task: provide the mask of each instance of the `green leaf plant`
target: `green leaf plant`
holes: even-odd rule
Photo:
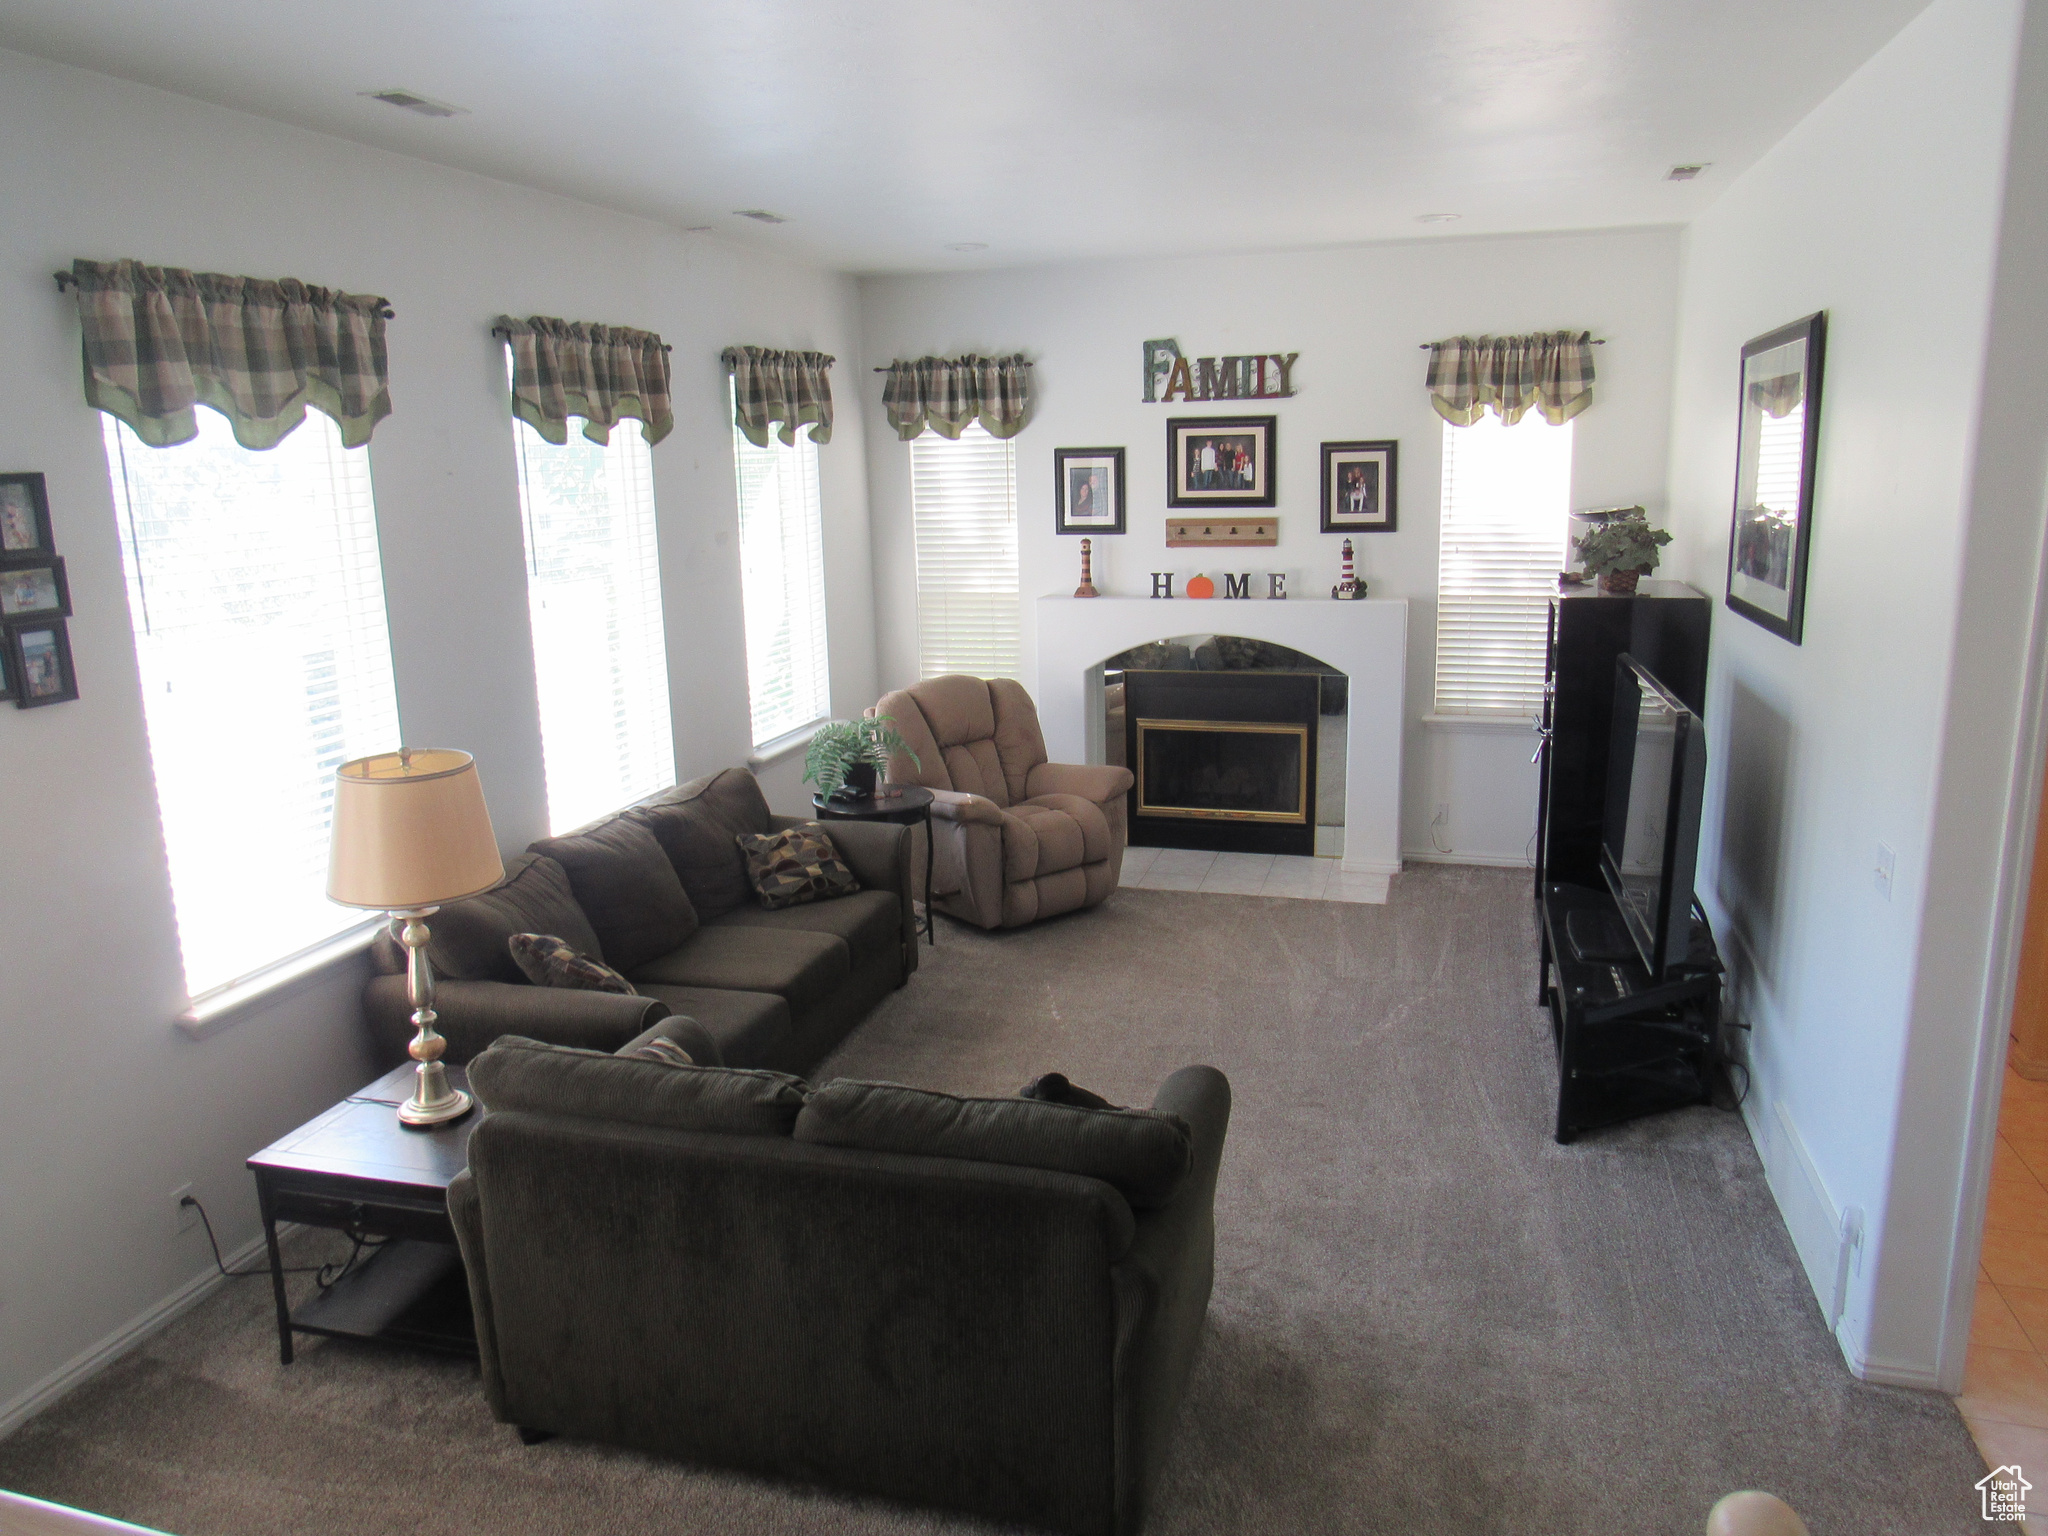
[[[849,770],[860,763],[872,764],[879,772],[885,772],[891,755],[902,752],[921,768],[920,759],[895,728],[892,717],[880,716],[850,721],[830,721],[819,727],[812,737],[805,758],[804,782],[815,784],[820,794],[829,798],[844,786]]]

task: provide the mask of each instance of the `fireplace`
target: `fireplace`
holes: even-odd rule
[[[1324,680],[1314,673],[1161,671],[1127,669],[1122,672],[1126,759],[1136,779],[1129,796],[1129,841],[1134,845],[1305,855],[1314,853],[1319,720]]]

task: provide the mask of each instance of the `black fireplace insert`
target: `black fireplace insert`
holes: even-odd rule
[[[1316,674],[1126,670],[1122,673],[1125,689],[1126,757],[1136,781],[1129,795],[1129,842],[1134,845],[1309,855],[1314,853],[1317,738],[1322,680]]]

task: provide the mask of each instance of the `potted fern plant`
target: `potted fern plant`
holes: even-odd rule
[[[1659,562],[1659,548],[1672,540],[1669,532],[1651,527],[1644,512],[1638,510],[1611,518],[1595,526],[1573,542],[1587,572],[1598,576],[1601,591],[1613,594],[1633,593],[1640,578],[1654,570]]]
[[[814,732],[806,754],[804,782],[816,784],[819,794],[827,798],[851,799],[874,798],[892,753],[903,752],[921,767],[920,760],[894,726],[892,717],[882,716],[848,721],[829,721]]]

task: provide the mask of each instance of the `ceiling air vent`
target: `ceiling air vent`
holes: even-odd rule
[[[403,89],[393,88],[385,90],[362,92],[363,96],[428,117],[445,118],[467,114],[467,109],[434,100]]]
[[[787,217],[762,209],[733,210],[736,216],[744,217],[767,225],[778,225],[790,222]]]
[[[1693,180],[1707,168],[1709,163],[1673,165],[1667,173],[1667,180],[1680,182]]]

